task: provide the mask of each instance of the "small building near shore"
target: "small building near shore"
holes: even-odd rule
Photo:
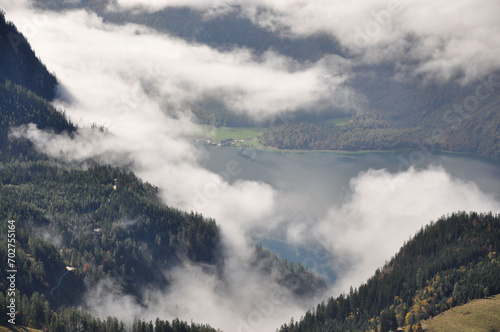
[[[230,138],[229,139],[225,139],[220,141],[218,145],[221,146],[226,146],[231,145],[235,142],[234,139]]]

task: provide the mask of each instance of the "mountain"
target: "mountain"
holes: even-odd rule
[[[330,34],[319,33],[308,36],[289,36],[286,32],[264,27],[249,19],[240,6],[230,6],[226,12],[210,15],[203,11],[187,7],[169,7],[159,10],[153,10],[138,6],[133,8],[122,8],[112,1],[71,1],[52,0],[35,2],[37,6],[45,10],[61,11],[78,8],[95,12],[106,22],[117,24],[133,23],[141,24],[192,43],[204,44],[222,51],[229,51],[235,48],[249,49],[257,59],[263,52],[272,51],[296,61],[298,66],[308,66],[330,56],[351,63],[348,74],[350,78],[343,84],[356,93],[363,102],[359,105],[346,108],[334,108],[322,109],[321,105],[293,111],[289,110],[284,123],[277,118],[264,123],[268,130],[261,140],[264,145],[282,149],[326,150],[379,150],[412,149],[418,154],[428,154],[438,150],[476,154],[495,160],[500,160],[500,113],[499,72],[493,72],[477,81],[464,83],[462,73],[458,72],[447,82],[426,78],[420,75],[401,78],[400,69],[413,64],[400,60],[395,62],[385,61],[380,64],[360,63],[358,58],[342,47],[336,37]],[[219,126],[239,127],[262,126],[262,121],[228,108],[216,97],[204,98],[202,105],[192,105],[192,111],[201,122]],[[339,125],[337,118],[349,118],[346,123]]]
[[[16,281],[18,310],[17,323],[38,328],[49,325],[53,331],[60,325],[85,324],[97,318],[75,310],[72,306],[82,306],[84,293],[102,282],[111,278],[123,293],[142,301],[143,290],[154,288],[158,291],[168,291],[169,283],[164,272],[188,262],[202,266],[210,273],[219,274],[224,263],[218,249],[220,245],[220,231],[215,221],[197,214],[183,212],[164,205],[158,198],[158,188],[143,182],[130,172],[97,164],[84,168],[51,160],[35,151],[29,142],[10,136],[2,138],[0,178],[0,216],[2,227],[0,232],[6,239],[9,221],[15,221],[16,256],[15,263],[18,269],[28,273],[19,273]],[[77,130],[59,113],[52,113],[53,109],[46,101],[42,104],[39,97],[29,96],[30,92],[18,86],[7,86],[0,88],[10,98],[0,99],[2,117],[8,115],[7,109],[18,116],[10,124],[20,125],[27,121],[36,123],[54,115],[56,121],[45,123],[46,129],[72,131]],[[286,278],[298,277],[304,282],[293,291],[299,296],[309,296],[326,287],[323,281],[309,272],[289,265],[263,249],[255,249],[255,269],[261,269],[265,274],[276,276],[278,282],[287,285]],[[28,112],[24,121],[20,116],[23,109],[5,107],[15,97],[24,102],[15,105],[28,105],[26,109],[35,109],[34,105],[46,105],[46,109],[37,107],[38,114]],[[1,281],[0,310],[6,310],[8,284]],[[2,256],[2,266],[7,266],[8,251],[5,246],[0,249]],[[4,268],[0,273],[1,280],[7,280],[8,274]],[[1,323],[6,324],[6,317],[1,317]],[[54,319],[53,313],[57,313],[58,319]]]
[[[500,293],[500,263],[498,256],[500,245],[500,215],[460,212],[444,217],[422,229],[400,249],[398,253],[372,276],[367,282],[346,294],[330,298],[308,312],[299,320],[282,325],[279,332],[304,331],[363,331],[372,330],[389,331],[404,326],[406,331],[421,331],[420,322],[469,301]]]
[[[33,126],[43,130],[73,137],[80,130],[74,125],[44,97],[51,98],[55,82],[44,66],[34,55],[28,42],[23,38],[22,59],[17,66],[7,69],[7,65],[16,62],[19,56],[8,38],[1,38],[1,50],[11,49],[2,54],[2,67],[5,82],[0,84],[0,233],[3,239],[12,239],[9,247],[1,246],[0,251],[2,266],[12,268],[0,270],[0,310],[8,313],[8,306],[15,302],[16,324],[53,331],[104,329],[108,331],[150,331],[154,328],[158,331],[216,331],[210,326],[183,322],[177,319],[170,322],[158,319],[153,323],[137,319],[125,329],[125,323],[113,317],[99,318],[86,311],[84,295],[88,292],[110,281],[122,296],[134,299],[140,306],[146,303],[145,292],[153,289],[157,292],[168,292],[170,285],[168,273],[183,264],[196,265],[215,278],[224,278],[223,267],[226,263],[221,251],[220,229],[214,220],[193,212],[188,213],[165,205],[159,198],[158,188],[143,182],[128,170],[98,164],[90,160],[83,164],[72,164],[59,160],[54,160],[35,150],[32,143],[16,134]],[[287,288],[289,278],[302,280],[289,291],[299,297],[311,296],[326,288],[324,281],[299,265],[290,264],[256,245],[251,260],[252,267]],[[18,32],[14,25],[3,20],[4,36]],[[13,268],[18,271],[15,275],[15,294],[9,289]],[[0,324],[8,325],[9,316],[1,315]],[[96,135],[103,134],[102,128],[91,128]],[[38,82],[29,78],[42,77]]]
[[[311,116],[278,124],[266,132],[261,139],[264,145],[285,149],[336,150],[380,150],[413,149],[417,155],[428,155],[437,150],[471,153],[495,160],[500,160],[500,94],[497,88],[498,73],[490,76],[487,80],[466,86],[452,84],[444,87],[438,84],[432,84],[421,86],[414,84],[391,82],[391,80],[378,74],[371,80],[366,79],[361,90],[367,95],[370,101],[367,111],[346,117],[347,121],[335,121],[336,117],[345,117],[345,115],[319,118]],[[484,94],[483,99],[479,102],[476,96],[477,90]],[[367,82],[371,82],[377,89],[371,88]]]
[[[44,65],[40,62],[27,40],[17,29],[12,23],[6,21],[4,12],[0,10],[0,42],[2,46],[0,50],[0,82],[3,83],[7,80],[24,87],[42,97],[50,101],[55,97],[55,89],[57,81],[54,75],[50,73]]]
[[[54,161],[37,152],[30,143],[11,134],[14,128],[32,123],[41,129],[71,135],[78,129],[47,101],[26,88],[8,81],[0,86],[1,135],[0,140],[0,198],[1,235],[6,239],[8,229],[15,229],[15,267],[24,273],[16,273],[16,291],[15,301],[18,312],[16,323],[38,328],[49,327],[53,331],[79,323],[90,322],[96,326],[109,324],[82,312],[78,312],[71,306],[82,305],[82,295],[98,281],[111,277],[122,282],[123,291],[137,296],[142,288],[155,284],[167,287],[168,283],[161,269],[167,266],[174,266],[184,259],[215,264],[219,231],[215,221],[167,207],[158,200],[156,188],[142,182],[130,172],[105,166],[95,165],[87,169]],[[2,268],[0,306],[5,313],[12,297],[8,295],[8,271]],[[2,266],[7,266],[8,248],[4,246],[0,250],[2,254]],[[70,311],[81,316],[78,322],[69,316]],[[0,322],[7,325],[8,316],[2,315]],[[177,321],[177,325],[183,328],[189,324]],[[193,324],[188,330],[198,330],[198,325]],[[146,245],[150,251],[143,251]]]
[[[15,302],[16,323],[48,331],[154,331],[216,331],[211,326],[183,322],[177,319],[146,321],[139,317],[124,322],[115,317],[96,316],[85,297],[92,292],[101,294],[99,300],[106,301],[109,292],[120,297],[114,309],[126,311],[128,303],[133,302],[139,310],[157,305],[148,295],[153,294],[175,304],[167,295],[173,290],[172,274],[181,267],[196,267],[182,275],[185,279],[197,274],[206,275],[218,296],[240,286],[233,283],[225,268],[233,262],[224,254],[221,230],[216,221],[193,212],[180,211],[164,204],[159,198],[159,188],[142,181],[126,167],[118,168],[88,160],[79,164],[52,159],[34,149],[31,142],[22,138],[22,133],[35,127],[49,133],[54,132],[72,140],[81,131],[50,103],[57,81],[37,58],[27,41],[11,23],[6,22],[2,12],[0,106],[0,235],[11,242],[11,246],[0,246],[2,265],[18,270],[15,274],[15,296],[11,288],[12,272],[0,270],[0,310],[9,312]],[[396,70],[392,66],[352,65],[350,79],[345,84],[367,99],[365,107],[354,113],[349,109],[291,110],[294,119],[278,124],[270,120],[265,123],[268,131],[260,140],[267,145],[288,149],[313,149],[369,150],[413,148],[419,153],[431,153],[436,149],[476,153],[494,159],[499,157],[499,98],[495,73],[482,81],[469,84],[426,82],[417,77],[405,82],[395,80]],[[392,259],[364,284],[346,294],[325,301],[296,321],[282,325],[280,331],[393,330],[398,326],[419,331],[421,321],[467,301],[500,292],[498,254],[499,240],[499,215],[472,213],[452,214],[420,230]],[[106,22],[118,24],[138,23],[193,43],[201,43],[227,53],[234,48],[248,48],[257,61],[267,51],[277,52],[298,67],[311,65],[328,56],[351,60],[355,57],[343,50],[333,36],[319,34],[308,37],[293,37],[263,28],[236,11],[210,18],[196,10],[180,7],[151,12],[142,8],[110,11],[106,8],[118,2],[110,0],[37,1],[44,10],[84,9],[94,12]],[[311,298],[327,289],[324,281],[299,264],[291,264],[255,244],[248,258],[249,269],[232,266],[246,283],[249,270],[293,295],[285,301],[295,304],[297,299]],[[255,126],[255,120],[228,109],[215,93],[208,103],[192,110],[200,122],[232,126]],[[248,320],[270,315],[267,303],[251,303],[248,308],[258,308],[246,316]],[[112,135],[103,128],[89,128],[90,135]],[[185,282],[191,292],[202,292],[195,285]],[[0,324],[6,325],[11,316],[3,315]],[[252,282],[265,290],[257,277]]]

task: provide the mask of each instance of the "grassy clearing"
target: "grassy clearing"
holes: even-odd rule
[[[422,328],[426,331],[432,332],[463,331],[482,331],[487,332],[500,331],[500,295],[495,296],[487,299],[476,300],[462,306],[453,308],[437,316],[422,323]]]
[[[216,143],[226,139],[245,140],[251,138],[253,141],[248,141],[242,142],[237,145],[260,146],[257,139],[260,135],[264,133],[266,129],[261,127],[217,127],[206,125],[203,128],[203,137],[209,139]]]

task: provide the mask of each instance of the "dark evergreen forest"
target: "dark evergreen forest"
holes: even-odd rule
[[[330,298],[308,312],[297,321],[291,321],[280,328],[279,332],[304,331],[388,331],[395,330],[399,327],[405,327],[407,331],[421,331],[419,322],[458,305],[464,304],[472,300],[500,293],[500,261],[498,257],[500,246],[500,215],[459,212],[442,218],[420,230],[402,247],[398,253],[381,268],[365,283],[345,294]]]

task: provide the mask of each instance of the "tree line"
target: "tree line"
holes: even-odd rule
[[[435,316],[448,309],[472,300],[500,293],[500,261],[498,257],[500,246],[500,215],[471,213],[460,212],[444,217],[422,229],[400,249],[398,253],[380,269],[365,283],[345,294],[330,298],[308,312],[298,321],[292,321],[281,326],[279,332],[314,331],[390,331],[402,326],[407,331],[421,331],[420,321]]]
[[[205,324],[190,323],[176,319],[169,321],[158,318],[153,321],[147,321],[137,318],[126,322],[115,317],[109,316],[105,318],[101,318],[94,316],[88,312],[74,307],[61,306],[53,310],[51,305],[44,295],[36,292],[29,296],[23,294],[16,297],[19,312],[16,318],[16,325],[21,326],[27,326],[45,331],[56,332],[65,332],[69,331],[80,332],[192,332],[221,332]],[[9,299],[2,294],[0,297],[0,308],[4,309],[6,303]],[[2,325],[6,325],[2,320]]]
[[[500,114],[495,106],[485,106],[482,110],[471,115],[461,121],[459,125],[455,125],[456,119],[452,124],[442,120],[434,122],[423,118],[418,120],[414,119],[410,121],[396,121],[381,114],[362,114],[353,116],[347,123],[340,125],[331,120],[306,120],[292,121],[271,127],[259,138],[264,145],[281,149],[302,150],[342,150],[346,151],[411,149],[424,147],[429,150],[443,150],[457,152],[472,153],[495,160],[500,160]]]

